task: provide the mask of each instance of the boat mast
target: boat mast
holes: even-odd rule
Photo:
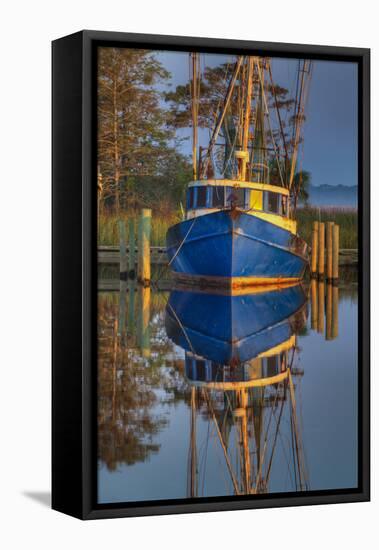
[[[287,144],[284,129],[283,122],[281,116],[275,87],[273,79],[271,66],[271,62],[269,60],[268,65],[268,71],[270,79],[271,91],[272,95],[274,99],[276,113],[278,121],[284,152],[284,184],[288,189],[288,180],[287,182],[288,177],[289,157]]]
[[[291,167],[289,181],[289,189],[292,189],[296,166],[297,162],[297,158],[301,135],[301,131],[304,120],[305,105],[308,94],[311,75],[311,61],[307,60],[303,60],[302,70],[299,63],[299,74],[301,71],[300,84],[295,103],[294,126],[294,137],[293,150],[291,162]]]
[[[237,61],[235,67],[234,72],[229,85],[222,109],[220,113],[213,131],[212,134],[207,151],[205,160],[202,164],[202,169],[200,177],[204,177],[207,173],[209,163],[213,148],[216,142],[219,133],[229,105],[231,100],[237,78],[242,64],[245,56],[240,56]]]
[[[197,456],[196,433],[196,388],[192,386],[191,391],[191,406],[190,429],[190,448],[189,465],[188,470],[189,478],[187,481],[187,492],[189,497],[193,498],[198,496],[197,466]]]
[[[192,66],[191,98],[192,124],[193,131],[192,148],[193,176],[193,180],[197,181],[198,165],[197,153],[198,145],[198,120],[199,98],[200,79],[199,62],[199,54],[196,52],[192,52],[190,55]]]
[[[244,181],[246,180],[246,167],[247,161],[249,157],[248,146],[249,138],[250,122],[251,112],[252,90],[253,79],[254,63],[255,58],[251,56],[247,56],[247,77],[246,98],[244,118],[243,134],[242,141],[242,150],[245,154],[245,156],[242,160],[241,173],[241,180]]]

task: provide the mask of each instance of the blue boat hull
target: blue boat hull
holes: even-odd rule
[[[305,321],[306,310],[304,310],[307,300],[302,286],[298,284],[290,287],[263,292],[233,296],[212,294],[196,291],[187,291],[175,290],[171,292],[167,306],[165,319],[166,331],[170,339],[184,349],[222,365],[228,365],[245,362],[277,346],[301,329]]]
[[[307,246],[305,242],[288,231],[262,219],[238,210],[222,210],[184,221],[170,228],[167,233],[167,251],[171,267],[177,275],[198,280],[204,279],[210,282],[221,283],[229,280],[236,280],[242,284],[283,282],[302,279],[308,262]]]

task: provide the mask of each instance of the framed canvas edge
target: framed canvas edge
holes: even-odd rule
[[[247,41],[223,39],[184,37],[91,31],[81,31],[83,75],[82,82],[82,214],[82,362],[81,369],[82,397],[81,410],[82,444],[81,465],[82,469],[81,506],[82,513],[73,515],[82,519],[92,519],[234,510],[292,506],[370,501],[370,245],[370,168],[370,49]],[[359,168],[361,183],[359,200],[360,216],[360,283],[359,288],[360,318],[360,337],[361,377],[360,384],[361,416],[359,420],[361,490],[331,491],[326,491],[322,494],[288,496],[274,495],[259,499],[186,503],[172,503],[166,504],[152,501],[142,505],[129,504],[102,507],[96,504],[95,478],[96,474],[93,457],[96,434],[94,428],[94,414],[96,410],[96,379],[94,367],[96,342],[93,337],[96,332],[96,321],[94,297],[97,290],[96,269],[94,204],[97,196],[91,189],[96,161],[96,142],[94,134],[95,113],[94,108],[94,48],[104,42],[112,45],[116,42],[133,48],[137,43],[140,47],[182,48],[187,50],[208,48],[223,51],[265,51],[273,54],[297,56],[301,54],[317,58],[351,60],[359,63],[362,78],[360,83]]]

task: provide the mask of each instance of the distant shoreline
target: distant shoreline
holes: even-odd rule
[[[323,185],[310,185],[308,189],[309,198],[308,201],[308,206],[316,208],[331,208],[352,208],[357,209],[358,205],[358,185],[350,186],[321,184]],[[305,206],[304,202],[301,206]]]

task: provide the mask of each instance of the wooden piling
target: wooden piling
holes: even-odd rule
[[[151,291],[150,287],[145,287],[145,286],[139,289],[139,305],[138,328],[138,345],[141,351],[141,355],[146,358],[150,357],[150,311]]]
[[[136,285],[135,281],[131,280],[128,283],[128,310],[127,329],[127,333],[129,337],[134,337],[135,331],[135,295]]]
[[[323,279],[318,281],[318,287],[318,332],[322,334],[324,331],[324,325],[325,303],[325,284]]]
[[[318,324],[318,309],[317,288],[317,282],[314,278],[311,281],[311,327],[313,330],[317,330]]]
[[[334,282],[337,282],[339,277],[339,227],[336,223],[333,227],[333,249],[332,272],[332,278]]]
[[[311,276],[313,277],[317,275],[317,269],[318,251],[319,229],[319,222],[315,221],[313,224],[312,239],[312,245],[311,266]]]
[[[135,250],[136,246],[135,237],[135,223],[134,218],[130,218],[128,226],[129,230],[129,246],[128,269],[128,274],[129,278],[134,279],[135,277]]]
[[[338,317],[339,309],[339,290],[338,286],[334,285],[333,284],[332,313],[332,339],[334,339],[338,337],[338,328],[339,322]]]
[[[325,225],[322,221],[319,224],[319,231],[318,254],[318,274],[320,278],[324,278],[325,262]]]
[[[124,280],[120,280],[119,306],[119,312],[118,327],[121,345],[124,346],[125,342],[126,326],[126,318],[127,286],[128,282]]]
[[[150,258],[150,247],[151,225],[151,209],[142,209],[139,221],[138,260],[138,282],[147,286],[150,284],[151,273]]]
[[[332,281],[332,271],[333,251],[333,230],[334,222],[327,222],[326,227],[326,277],[328,281]]]
[[[326,340],[331,340],[332,338],[332,315],[333,311],[332,306],[332,302],[333,296],[332,292],[333,288],[331,283],[327,283],[326,294],[326,330],[325,337],[326,335]]]
[[[123,219],[119,219],[118,223],[119,231],[120,254],[120,279],[127,279],[127,265],[126,242],[126,235],[125,222]]]

